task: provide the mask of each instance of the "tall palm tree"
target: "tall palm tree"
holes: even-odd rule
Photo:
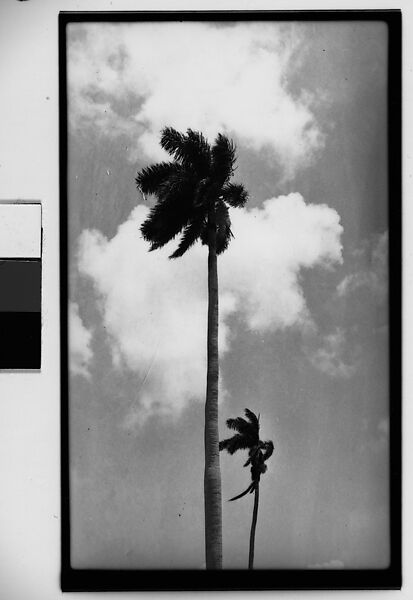
[[[255,492],[253,514],[250,534],[249,557],[249,563],[248,568],[253,570],[255,539],[255,533],[257,520],[259,500],[259,485],[261,474],[266,473],[267,467],[264,463],[269,459],[273,452],[274,446],[272,441],[261,441],[259,438],[259,418],[250,410],[246,407],[245,412],[246,419],[241,417],[231,418],[226,421],[227,426],[237,432],[232,437],[219,442],[219,449],[228,451],[231,455],[239,450],[248,449],[248,458],[246,462],[243,466],[251,465],[251,484],[240,494],[230,499],[231,502],[238,499],[249,493]]]
[[[248,194],[242,185],[231,182],[236,161],[235,146],[225,135],[218,134],[212,147],[201,133],[189,129],[183,134],[170,127],[165,127],[161,134],[160,144],[174,159],[170,162],[163,162],[144,168],[136,177],[137,188],[144,194],[154,194],[157,200],[141,228],[142,237],[150,243],[150,251],[160,248],[182,233],[178,246],[169,258],[181,257],[198,239],[208,247],[208,312],[207,335],[207,382],[205,412],[205,431],[204,436],[205,456],[204,488],[206,569],[222,569],[222,529],[221,482],[219,457],[218,410],[218,289],[217,256],[226,250],[232,236],[228,207],[243,207],[248,199]]]

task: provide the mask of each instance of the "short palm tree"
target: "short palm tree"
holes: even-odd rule
[[[259,500],[259,485],[261,474],[265,473],[267,469],[265,462],[269,459],[273,452],[274,446],[272,441],[261,441],[259,438],[259,418],[250,410],[246,407],[245,412],[246,419],[240,417],[227,419],[226,423],[229,428],[237,432],[230,438],[220,441],[219,446],[219,450],[227,450],[229,454],[233,454],[239,450],[248,449],[248,458],[246,462],[243,466],[251,465],[251,477],[252,481],[245,491],[229,500],[233,501],[238,499],[249,493],[255,492],[253,514],[250,535],[249,558],[249,563],[248,568],[253,570],[255,539],[255,533],[257,520]]]
[[[218,408],[218,289],[217,256],[226,250],[232,236],[228,207],[243,207],[249,196],[242,185],[231,182],[236,161],[235,146],[225,135],[218,134],[212,147],[201,133],[189,129],[183,134],[167,126],[161,133],[160,145],[174,158],[171,162],[163,162],[144,168],[136,177],[137,188],[144,194],[154,194],[157,200],[141,228],[142,237],[150,243],[150,251],[160,248],[178,235],[183,234],[176,249],[169,258],[181,257],[198,239],[208,247],[208,313],[207,336],[207,382],[205,412],[205,461],[204,486],[206,569],[222,569],[222,529],[221,480],[219,458]]]

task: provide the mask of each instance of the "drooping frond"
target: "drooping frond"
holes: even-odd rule
[[[229,454],[233,454],[239,450],[243,450],[249,448],[249,441],[247,437],[240,434],[236,434],[230,438],[223,440],[219,442],[219,451],[227,450]]]
[[[231,223],[228,209],[224,202],[221,200],[217,202],[216,213],[216,251],[218,255],[225,251],[229,244],[230,240],[233,235],[231,231]]]
[[[254,447],[250,449],[249,454],[249,460],[250,458],[249,464],[253,465],[257,465],[261,463],[263,463],[263,455],[262,451],[263,443],[260,439],[258,442]]]
[[[243,467],[246,467],[251,464],[252,460],[252,456],[250,454],[247,460],[243,465]]]
[[[212,176],[217,183],[221,186],[228,182],[233,173],[234,166],[236,161],[235,146],[232,141],[225,136],[219,133],[212,148],[212,163],[211,167],[212,171]]]
[[[177,235],[187,223],[189,218],[189,210],[184,210],[185,206],[179,206],[180,210],[175,210],[169,202],[159,202],[150,209],[149,215],[140,228],[143,238],[147,241],[153,244],[159,242],[165,243]]]
[[[185,228],[180,242],[177,249],[171,254],[169,258],[174,259],[182,256],[190,247],[194,245],[199,238],[201,234],[202,230],[204,226],[204,219],[202,214],[199,216],[198,214],[197,218],[192,219],[189,223]]]
[[[242,184],[236,184],[228,182],[225,185],[222,190],[222,194],[223,200],[229,204],[232,207],[236,208],[245,206],[245,205],[248,200],[248,193]]]
[[[143,168],[137,175],[135,179],[138,189],[145,194],[157,194],[160,186],[170,179],[175,174],[182,170],[182,166],[175,162],[162,162]]]
[[[192,188],[191,182],[184,178],[180,181],[171,176],[171,185],[162,184],[158,192],[158,201],[151,209],[149,215],[140,228],[143,238],[151,244],[150,250],[154,250],[163,246],[175,237],[188,223],[191,217],[192,212],[192,196],[191,192]]]
[[[182,134],[171,127],[167,127],[162,131],[161,138],[161,146],[180,163],[185,166],[193,168],[199,175],[205,175],[209,173],[211,161],[211,150],[209,145],[202,133],[188,129],[186,134]]]
[[[255,482],[252,482],[247,488],[246,490],[245,490],[240,494],[228,500],[229,501],[234,501],[244,496],[248,493],[252,493],[255,489]]]
[[[264,451],[263,454],[263,460],[266,461],[270,458],[273,453],[274,449],[274,445],[272,441],[270,440],[263,442]]]
[[[183,223],[176,217],[168,221],[167,225],[164,224],[161,219],[155,219],[151,218],[151,213],[147,220],[142,224],[140,228],[143,238],[150,243],[149,251],[153,251],[162,247],[175,238],[182,230],[186,223]],[[159,216],[159,211],[156,212]]]
[[[258,461],[258,454],[260,451],[260,447],[262,443],[259,439],[258,439],[257,443],[256,443],[249,448],[249,456],[246,462],[243,466],[245,467]]]

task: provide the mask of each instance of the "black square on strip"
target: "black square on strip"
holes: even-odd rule
[[[39,369],[41,365],[41,260],[16,260],[0,260],[0,369]]]

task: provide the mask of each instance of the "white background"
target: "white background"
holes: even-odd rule
[[[412,32],[413,10],[408,1],[345,2],[232,1],[168,1],[86,0],[0,0],[0,199],[40,199],[43,206],[43,352],[41,373],[0,372],[0,597],[9,600],[52,600],[61,596],[59,585],[60,557],[60,478],[59,259],[58,30],[58,12],[87,10],[222,9],[378,9],[399,8],[403,10],[404,49],[403,62],[404,105],[403,126],[403,162],[404,174],[403,191],[404,309],[403,462],[403,537],[404,581],[402,591],[310,592],[289,592],[245,593],[249,596],[288,598],[320,598],[404,600],[413,598],[413,476],[409,463],[413,456],[411,394],[413,390],[413,376],[408,372],[412,356],[411,313],[407,308],[413,302],[413,244],[408,234],[412,227],[413,212],[410,207],[410,195],[412,191],[412,147],[413,61],[412,42],[408,38]],[[138,594],[105,593],[101,594],[65,594],[76,599],[100,597],[110,600]],[[240,597],[239,593],[207,595],[217,598]],[[169,593],[166,597],[182,597],[182,593]],[[139,594],[143,599],[154,594]]]
[[[15,204],[2,204],[0,201],[0,257],[5,258],[40,258],[41,254],[41,204],[36,204],[21,203]]]

